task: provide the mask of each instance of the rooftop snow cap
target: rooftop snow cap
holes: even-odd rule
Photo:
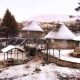
[[[23,27],[22,30],[27,31],[38,31],[43,32],[44,31],[36,22],[32,21],[30,25],[28,26]]]
[[[72,39],[76,36],[65,26],[66,25],[61,23],[60,27],[57,32],[50,31],[45,37],[45,38],[52,39],[57,39],[70,40],[74,40]]]
[[[76,36],[73,40],[78,41],[80,41],[80,36]]]

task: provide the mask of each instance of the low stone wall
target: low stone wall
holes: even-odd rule
[[[48,61],[48,62],[57,64],[58,65],[64,67],[65,67],[78,68],[80,68],[80,63],[71,62],[63,60],[60,59],[54,56],[48,55]],[[45,59],[46,57],[47,55],[45,55]]]

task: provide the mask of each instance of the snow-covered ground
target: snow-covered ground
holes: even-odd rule
[[[73,62],[80,63],[80,58],[77,58],[70,56],[70,53],[74,52],[74,49],[61,49],[57,50],[55,48],[54,51],[54,56],[53,53],[53,49],[50,49],[48,50],[50,55],[57,57],[63,60]],[[60,58],[59,55],[59,51],[60,50]],[[44,51],[42,51],[46,53],[48,52]]]
[[[43,65],[42,63],[44,62],[42,58],[38,57],[35,57],[35,58],[31,60],[25,64],[13,66],[2,68],[0,68],[0,80],[80,80],[80,69],[76,69],[64,67],[57,66],[57,65],[53,63],[49,64],[47,64]],[[69,53],[73,52],[75,50],[71,49],[73,50],[68,50],[68,49],[66,50],[60,50],[60,57],[61,59],[71,61],[80,63],[80,59],[74,58],[69,56]],[[59,57],[59,51],[55,49],[54,52],[55,57]],[[0,56],[1,56],[0,60],[3,60],[4,58],[3,53],[1,53]],[[52,49],[48,50],[50,51],[50,55],[53,55],[53,51]],[[14,55],[13,56],[14,58]]]
[[[63,67],[58,66],[53,63],[49,64],[45,64],[44,66],[42,65],[43,59],[42,59],[38,57],[36,57],[36,58],[32,60],[25,64],[14,66],[3,69],[0,69],[1,70],[3,71],[0,73],[0,80],[80,80],[80,70],[79,69],[75,69]],[[36,68],[40,70],[38,71],[36,71]]]

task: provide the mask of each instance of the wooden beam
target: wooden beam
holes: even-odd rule
[[[8,51],[7,53],[7,60],[8,58]]]
[[[53,49],[53,56],[54,54],[54,47]]]
[[[5,60],[5,52],[4,54],[4,62]]]
[[[18,59],[18,49],[17,51],[17,61]]]
[[[60,48],[59,50],[59,59],[60,57]]]
[[[23,51],[22,53],[22,61],[23,59]]]
[[[12,57],[12,49],[11,51],[11,59]]]

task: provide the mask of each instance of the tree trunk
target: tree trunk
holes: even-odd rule
[[[9,45],[8,44],[8,35],[6,38],[6,45],[5,46]]]

